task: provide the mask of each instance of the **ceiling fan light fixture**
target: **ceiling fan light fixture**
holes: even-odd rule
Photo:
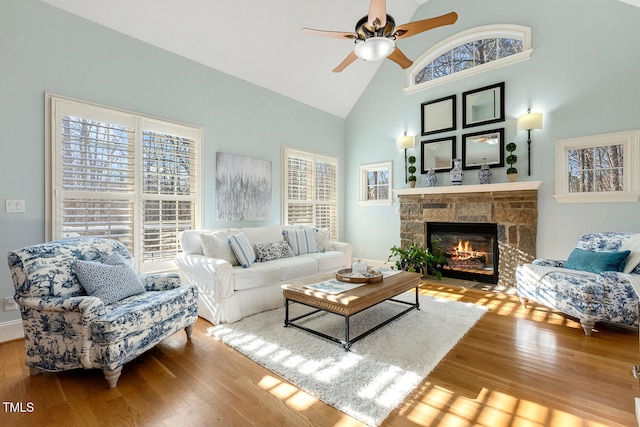
[[[358,57],[366,61],[377,61],[387,57],[392,53],[395,48],[395,44],[393,40],[385,37],[371,37],[356,44],[354,51]]]

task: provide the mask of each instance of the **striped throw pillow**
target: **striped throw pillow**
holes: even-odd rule
[[[318,252],[317,251],[315,236],[315,229],[311,228],[303,228],[305,229],[287,230],[283,231],[284,236],[296,255]]]
[[[241,232],[230,236],[228,241],[238,261],[243,268],[248,268],[256,261],[256,257],[255,252],[251,243],[248,237],[245,232]]]

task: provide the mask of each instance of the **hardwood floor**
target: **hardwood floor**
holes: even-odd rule
[[[633,364],[640,362],[638,332],[603,326],[591,337],[585,337],[578,323],[541,306],[521,307],[516,297],[494,292],[460,288],[442,283],[422,283],[420,293],[488,306],[490,310],[441,362],[423,382],[384,422],[383,426],[488,426],[635,426],[634,397],[640,396],[640,387],[630,373]],[[209,323],[200,319],[189,343],[184,333],[177,334],[125,366],[117,388],[109,390],[100,370],[85,370],[30,376],[24,361],[24,344],[21,340],[0,344],[0,398],[24,412],[10,412],[8,403],[3,403],[0,419],[1,426],[107,425],[190,426],[362,426],[360,422],[321,402],[207,335]]]

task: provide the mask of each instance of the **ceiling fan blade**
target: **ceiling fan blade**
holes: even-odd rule
[[[392,53],[387,58],[395,62],[399,65],[404,69],[410,67],[413,63],[410,59],[406,57],[402,51],[398,48],[396,47]]]
[[[440,16],[419,21],[412,22],[396,26],[395,29],[396,38],[399,39],[406,38],[437,27],[453,24],[457,21],[458,15],[454,12],[450,12],[450,13]]]
[[[314,36],[319,36],[335,38],[348,39],[352,40],[357,38],[356,34],[352,32],[329,31],[323,30],[318,30],[307,28],[303,28],[300,30],[302,34]]]
[[[386,8],[386,0],[370,0],[370,6],[368,16],[368,22],[372,27],[377,28],[381,28],[385,27],[386,23],[386,15],[387,17]],[[380,22],[377,25],[373,23],[377,20],[376,19]]]
[[[343,71],[346,67],[352,63],[358,58],[354,51],[352,51],[337,67],[332,70],[335,74],[336,73]]]

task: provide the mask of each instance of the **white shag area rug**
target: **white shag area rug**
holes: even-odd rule
[[[268,369],[276,373],[301,389],[345,413],[371,426],[378,426],[434,368],[486,311],[486,307],[420,295],[420,310],[413,310],[353,344],[350,352],[345,352],[341,345],[293,327],[284,327],[284,307],[247,317],[236,323],[213,326],[209,330],[210,335],[229,345]],[[407,308],[404,304],[385,302],[351,317],[350,336],[355,338],[362,332]],[[301,324],[339,338],[344,338],[344,317],[322,312],[297,321]],[[290,317],[310,311],[308,307],[293,302],[290,306]],[[415,302],[415,293],[403,293],[395,298]]]

